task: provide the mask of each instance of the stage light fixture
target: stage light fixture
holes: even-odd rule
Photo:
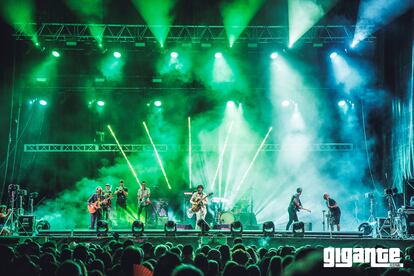
[[[234,101],[228,101],[226,105],[227,108],[233,109],[237,106],[236,105]]]
[[[43,106],[46,106],[47,105],[47,101],[43,99],[41,99],[40,101],[39,99],[39,104]]]
[[[138,220],[135,220],[132,224],[132,234],[135,236],[142,236],[144,232],[144,223]]]
[[[333,52],[330,54],[330,58],[333,59],[337,57],[339,55],[335,52]]]
[[[97,236],[105,236],[107,235],[109,230],[109,226],[107,222],[104,220],[99,220],[97,223],[97,229],[96,227]]]
[[[97,103],[98,106],[103,107],[105,104],[105,102],[101,100],[98,100]]]
[[[293,235],[296,237],[303,237],[305,232],[304,225],[305,224],[301,221],[297,221],[299,222],[294,222],[292,226]]]
[[[113,53],[113,55],[114,57],[119,59],[120,57],[121,59],[121,55],[122,56],[120,52],[116,51]]]
[[[154,106],[158,107],[162,106],[162,102],[160,100],[156,100],[155,102],[154,100]]]
[[[178,53],[176,52],[171,52],[170,57],[176,59],[174,58],[178,58]]]
[[[278,57],[278,53],[274,52],[272,54],[271,52],[270,58],[273,59],[277,59]]]
[[[338,104],[339,107],[344,107],[346,105],[346,101],[344,100],[339,100],[337,104]]]
[[[288,107],[290,105],[290,101],[288,100],[283,100],[281,103],[282,107]]]
[[[275,226],[273,221],[268,221],[263,223],[262,229],[264,236],[274,236],[275,230]]]
[[[243,226],[241,222],[239,221],[235,221],[230,224],[230,230],[233,236],[234,235],[241,235],[243,231]]]
[[[59,52],[55,50],[53,50],[52,53],[53,56],[57,58],[61,56]]]
[[[177,230],[177,226],[175,222],[173,221],[167,221],[164,226],[164,231],[166,236],[175,236]]]
[[[222,53],[221,52],[217,52],[216,54],[215,52],[215,58],[217,58],[218,59],[223,57]]]
[[[46,220],[41,220],[39,221],[38,221],[35,228],[36,228],[37,232],[40,232],[42,230],[50,230],[51,227],[49,222]]]
[[[203,219],[201,219],[197,221],[197,226],[200,227],[201,231],[202,236],[203,235],[207,234],[207,233],[210,229],[210,227],[208,223]]]

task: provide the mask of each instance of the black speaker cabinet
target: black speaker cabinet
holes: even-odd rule
[[[35,223],[35,216],[30,216],[22,215],[24,216],[19,216],[18,221],[18,233],[21,235],[32,235],[34,231]]]

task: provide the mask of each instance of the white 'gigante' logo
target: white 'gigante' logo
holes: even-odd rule
[[[403,264],[401,263],[400,250],[399,248],[392,248],[388,249],[380,248],[324,248],[324,267],[352,267],[352,263],[369,263],[373,267],[403,267]]]

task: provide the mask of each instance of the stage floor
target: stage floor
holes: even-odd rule
[[[213,245],[227,244],[231,246],[235,237],[241,237],[245,245],[255,245],[259,247],[276,247],[286,245],[291,245],[297,247],[308,245],[314,246],[319,245],[326,247],[330,246],[339,247],[366,247],[370,248],[378,246],[383,246],[387,248],[396,247],[404,250],[408,246],[414,244],[414,236],[406,239],[386,238],[375,238],[364,236],[358,232],[305,232],[303,236],[296,236],[291,232],[276,232],[272,235],[265,236],[261,230],[253,230],[245,231],[241,234],[233,234],[228,230],[210,230],[205,235],[201,235],[200,231],[194,230],[179,230],[175,233],[166,234],[164,230],[156,229],[145,229],[144,233],[134,235],[130,229],[111,231],[98,235],[97,230],[81,229],[74,230],[45,230],[33,235],[24,235],[6,236],[0,237],[0,244],[6,244],[11,245],[16,244],[30,238],[41,243],[48,241],[55,241],[58,245],[72,242],[79,243],[83,242],[88,243],[96,243],[104,245],[107,242],[115,238],[122,242],[129,239],[134,241],[138,244],[149,242],[155,244],[161,244],[169,241],[175,244],[190,244],[196,247],[206,244]]]

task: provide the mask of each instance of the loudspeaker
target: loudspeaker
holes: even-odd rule
[[[193,230],[193,228],[191,224],[177,224],[177,230]]]
[[[213,227],[214,230],[230,230],[230,224],[215,224]]]
[[[21,235],[32,235],[34,231],[35,221],[35,216],[19,216],[18,221],[18,233]]]

